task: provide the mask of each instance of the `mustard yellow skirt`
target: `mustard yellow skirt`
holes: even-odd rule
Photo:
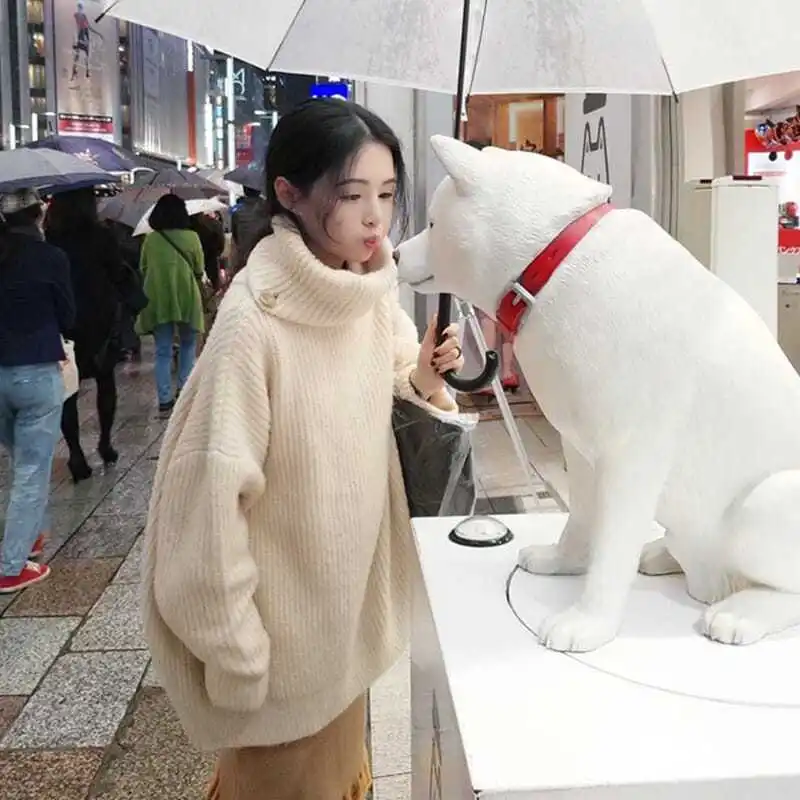
[[[372,782],[365,742],[366,698],[362,697],[321,731],[307,738],[275,746],[248,748],[224,751],[219,758],[216,771],[208,791],[208,800],[365,800]]]

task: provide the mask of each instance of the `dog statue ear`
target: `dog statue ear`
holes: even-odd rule
[[[482,153],[476,148],[450,137],[441,135],[433,135],[431,139],[431,145],[437,157],[453,180],[459,193],[463,195],[469,195],[483,183],[484,163]]]

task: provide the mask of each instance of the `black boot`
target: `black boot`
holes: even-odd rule
[[[81,450],[70,454],[67,464],[72,477],[73,483],[77,484],[82,481],[91,478],[93,473],[92,469],[86,459],[85,455]]]
[[[102,459],[105,466],[111,466],[116,464],[119,459],[119,454],[109,441],[101,441],[98,446],[98,452]]]

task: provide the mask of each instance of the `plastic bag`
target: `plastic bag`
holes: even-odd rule
[[[449,412],[440,412],[429,406],[423,407],[408,400],[395,398],[393,409],[393,426],[401,463],[411,517],[449,516],[467,516],[473,513],[477,497],[472,456],[471,433],[477,425],[478,417]]]
[[[60,363],[60,370],[64,385],[64,398],[65,400],[77,393],[80,387],[79,375],[75,357],[74,342],[66,339],[62,337],[62,344],[65,355],[65,360]]]

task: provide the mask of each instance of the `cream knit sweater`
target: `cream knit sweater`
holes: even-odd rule
[[[277,220],[275,233],[259,243],[223,302],[212,333],[175,410],[164,439],[150,507],[143,567],[145,630],[157,672],[192,742],[205,749],[268,745],[310,736],[338,716],[398,658],[406,645],[410,594],[409,564],[411,545],[407,505],[390,421],[393,393],[412,398],[409,375],[416,365],[419,348],[416,329],[397,301],[396,275],[388,247],[384,249],[384,267],[365,275],[330,268],[315,259],[291,225]]]

